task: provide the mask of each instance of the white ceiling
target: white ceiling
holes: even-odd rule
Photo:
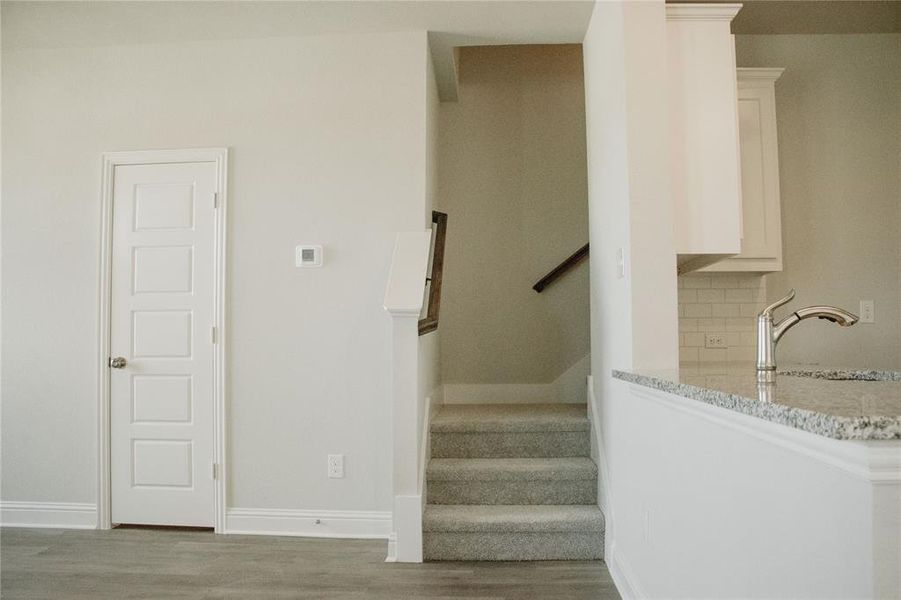
[[[338,33],[428,31],[442,100],[456,97],[456,80],[453,48],[457,46],[515,44],[581,43],[594,6],[593,0],[419,0],[415,1],[321,0],[288,2],[250,1],[173,2],[167,1],[112,2],[2,2],[2,39],[4,48],[113,45],[161,42],[270,37]]]
[[[227,39],[372,32],[427,31],[442,100],[456,98],[456,67],[453,48],[459,46],[520,44],[582,43],[594,5],[594,0],[368,0],[222,1],[173,2],[168,0],[92,2],[42,2],[2,0],[2,48],[88,46]],[[901,31],[901,1],[793,0],[745,0],[745,6],[733,23],[734,33],[853,33]]]

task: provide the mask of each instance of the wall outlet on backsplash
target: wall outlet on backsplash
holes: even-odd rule
[[[875,309],[873,300],[860,300],[860,323],[875,323]]]
[[[725,334],[707,333],[705,337],[705,348],[727,348],[727,339]]]

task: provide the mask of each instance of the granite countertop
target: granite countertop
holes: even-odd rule
[[[613,370],[614,378],[688,398],[834,439],[863,440],[901,439],[901,372],[836,369],[793,366],[778,370],[776,384],[757,384],[754,363],[692,363],[681,365],[679,372]]]

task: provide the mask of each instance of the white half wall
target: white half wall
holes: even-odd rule
[[[190,147],[229,147],[230,157],[227,299],[227,380],[228,505],[242,510],[343,511],[383,514],[392,510],[390,376],[391,320],[382,307],[395,232],[422,230],[426,209],[426,170],[428,49],[425,32],[411,32],[95,45],[86,40],[70,46],[22,45],[29,37],[3,35],[2,62],[3,242],[2,486],[3,502],[95,504],[97,467],[97,304],[100,220],[100,154],[105,151]],[[3,6],[3,28],[69,28],[73,22],[40,20],[43,8],[19,2]],[[323,244],[326,264],[320,269],[295,269],[293,248],[300,243]],[[326,454],[345,453],[346,478],[326,478]]]
[[[612,483],[616,525],[608,564],[622,575],[637,598],[896,598],[901,592],[901,513],[901,454],[898,442],[859,442],[829,439],[656,390],[618,382],[606,405],[608,417],[617,424],[605,441],[615,462]]]

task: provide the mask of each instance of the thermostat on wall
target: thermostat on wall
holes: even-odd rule
[[[296,267],[321,267],[323,263],[323,249],[321,245],[298,245],[296,248]]]

